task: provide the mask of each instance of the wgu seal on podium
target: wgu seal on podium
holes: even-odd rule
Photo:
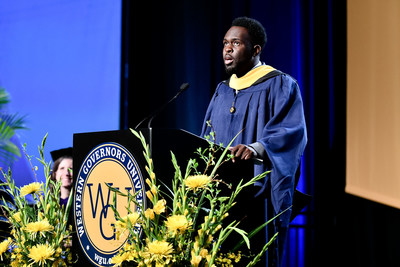
[[[73,213],[76,233],[82,250],[89,260],[96,266],[112,266],[111,262],[111,258],[116,255],[128,239],[128,235],[121,235],[118,239],[113,226],[116,221],[116,217],[112,209],[114,194],[107,185],[125,193],[129,192],[132,196],[137,192],[136,199],[141,207],[137,207],[134,203],[128,204],[128,198],[120,195],[116,195],[116,209],[122,218],[128,214],[126,206],[130,205],[131,211],[140,210],[142,206],[146,210],[146,201],[144,180],[136,160],[126,148],[116,143],[110,142],[100,144],[90,151],[84,160],[77,175],[77,179],[75,183]],[[143,229],[137,224],[134,229],[140,233]]]

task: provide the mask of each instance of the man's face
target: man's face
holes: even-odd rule
[[[250,37],[246,28],[237,26],[232,26],[227,32],[224,38],[223,43],[223,56],[225,68],[229,75],[235,74],[240,77],[247,73],[254,65],[252,53],[252,48],[251,41]]]

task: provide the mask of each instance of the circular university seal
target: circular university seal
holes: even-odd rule
[[[144,182],[143,177],[136,161],[130,152],[122,146],[116,143],[103,143],[94,148],[87,156],[83,162],[80,168],[75,185],[74,196],[74,216],[75,228],[80,245],[83,252],[92,263],[98,266],[111,266],[110,260],[121,248],[127,240],[128,235],[122,235],[117,239],[113,226],[116,220],[115,215],[111,207],[114,203],[113,199],[114,194],[107,185],[117,189],[124,193],[128,192],[133,195],[137,192],[136,201],[141,205],[137,207],[133,202],[129,204],[127,198],[120,195],[116,195],[116,209],[122,218],[127,215],[127,211],[126,207],[130,204],[130,209],[140,211],[141,208],[146,209],[146,200]],[[141,233],[142,229],[136,224],[135,231]]]

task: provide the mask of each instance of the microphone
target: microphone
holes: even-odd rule
[[[151,128],[151,123],[154,118],[169,104],[173,101],[183,92],[189,87],[189,83],[183,83],[180,87],[180,89],[175,96],[155,111],[148,116],[146,117],[136,125],[135,130],[145,121],[148,119],[149,119],[147,127],[150,128]]]

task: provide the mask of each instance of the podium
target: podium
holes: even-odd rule
[[[144,182],[148,175],[145,169],[146,164],[143,154],[143,148],[139,139],[129,130],[120,130],[74,134],[73,141],[74,196],[71,217],[76,233],[73,240],[73,247],[78,256],[78,264],[91,264],[95,266],[112,266],[110,260],[122,246],[124,241],[117,241],[111,226],[114,219],[110,206],[113,202],[113,194],[106,185],[133,193],[142,191],[135,200],[146,204],[146,186]],[[166,184],[170,189],[175,170],[171,160],[171,151],[173,152],[182,171],[186,169],[187,161],[192,158],[197,158],[195,151],[199,148],[206,148],[210,146],[206,140],[186,131],[178,129],[140,129],[150,147],[155,173],[159,184]],[[246,228],[254,229],[257,225],[256,221],[264,221],[264,207],[259,202],[250,199],[256,191],[249,190],[248,192],[239,194],[238,205],[234,206],[235,211],[230,212],[230,220],[244,220]],[[253,178],[253,163],[249,161],[238,161],[238,163],[227,162],[219,170],[217,174],[220,179],[234,185],[239,179]],[[118,198],[117,203],[123,208],[124,200]],[[257,215],[261,220],[250,220],[251,215]],[[225,196],[230,196],[230,191],[225,187],[226,192]],[[249,205],[242,207],[243,203],[252,203]],[[236,219],[232,213],[239,214]],[[238,226],[243,228],[242,223]]]

